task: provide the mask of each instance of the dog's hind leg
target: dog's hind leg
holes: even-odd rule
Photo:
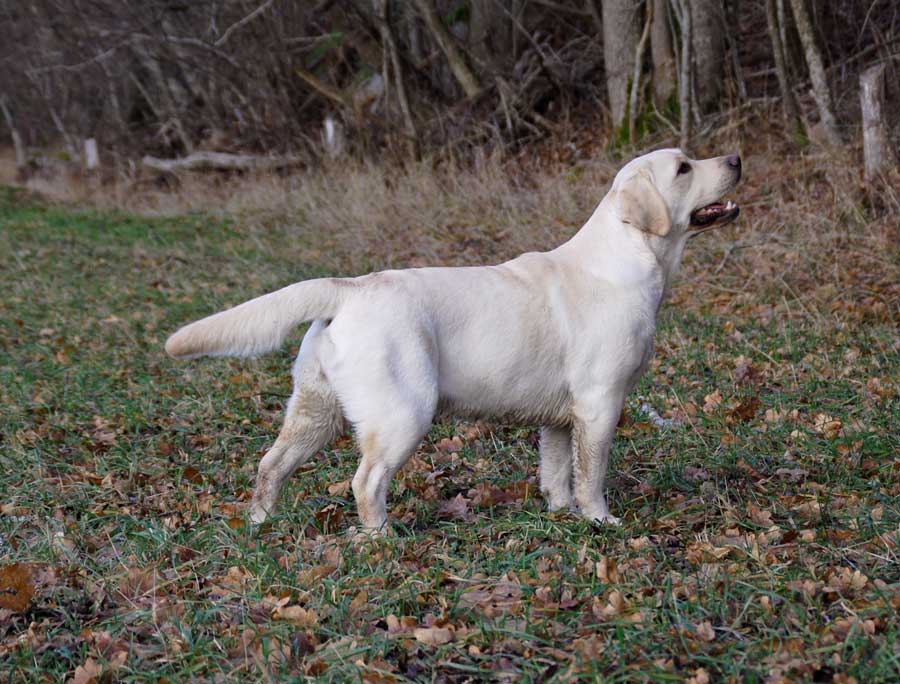
[[[572,444],[572,432],[570,427],[555,427],[545,426],[541,428],[540,449],[540,488],[547,502],[549,510],[554,511],[569,508],[572,503],[572,485],[571,480],[573,463]]]
[[[336,396],[322,373],[321,368],[311,352],[316,337],[323,327],[317,322],[308,332],[294,367],[294,389],[287,408],[283,426],[276,441],[260,462],[250,512],[252,522],[261,523],[274,509],[283,484],[294,471],[344,430],[345,424]]]
[[[362,459],[351,483],[361,524],[369,533],[383,531],[387,519],[386,500],[392,477],[410,458],[429,429],[433,415],[433,407],[423,406],[407,409],[392,403],[390,422],[373,425],[367,422],[359,425],[357,431]]]

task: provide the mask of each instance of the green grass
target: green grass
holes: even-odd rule
[[[657,410],[680,420],[671,429],[654,429],[634,396],[614,450],[609,499],[623,527],[598,529],[569,515],[546,513],[537,490],[536,428],[491,424],[480,438],[465,424],[439,424],[395,483],[389,502],[397,535],[368,545],[353,545],[346,531],[356,522],[351,494],[328,486],[351,479],[357,458],[348,439],[314,458],[285,488],[278,514],[259,530],[244,523],[258,458],[275,436],[290,387],[289,366],[299,335],[281,352],[256,361],[208,360],[177,364],[161,352],[166,334],[186,321],[288,282],[321,273],[316,263],[305,263],[287,228],[235,225],[198,216],[158,220],[54,207],[4,189],[0,205],[0,564],[32,563],[36,593],[25,612],[0,611],[0,680],[18,682],[56,681],[106,670],[96,681],[468,681],[763,681],[891,682],[900,679],[900,565],[898,559],[900,472],[897,326],[875,322],[849,326],[798,316],[766,316],[694,302],[664,309],[655,363],[638,390]],[[461,495],[466,513],[441,507]]]

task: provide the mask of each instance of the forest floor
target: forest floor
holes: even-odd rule
[[[358,460],[352,439],[343,438],[310,461],[286,486],[276,516],[257,529],[245,517],[258,459],[277,433],[301,331],[280,352],[258,360],[172,361],[161,350],[167,334],[187,321],[301,278],[423,263],[482,263],[559,243],[579,227],[602,195],[618,161],[564,160],[535,176],[485,159],[466,171],[414,166],[404,172],[353,164],[299,177],[182,190],[167,216],[71,206],[12,189],[0,190],[0,672],[10,682],[353,681],[479,681],[896,682],[900,676],[900,286],[900,212],[895,194],[874,207],[847,157],[766,139],[743,148],[745,179],[733,197],[744,209],[736,224],[691,242],[679,282],[661,315],[656,358],[629,404],[613,450],[609,503],[623,526],[598,528],[567,514],[547,513],[537,487],[536,426],[449,422],[437,425],[394,483],[388,504],[396,534],[370,544],[354,544],[347,533],[356,520],[349,482]],[[659,429],[645,412],[648,406],[672,421]]]

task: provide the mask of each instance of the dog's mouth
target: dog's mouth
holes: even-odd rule
[[[726,225],[736,219],[740,212],[740,208],[730,200],[725,203],[715,202],[696,210],[691,214],[690,221],[691,226],[698,229],[695,233],[705,232],[707,230]]]

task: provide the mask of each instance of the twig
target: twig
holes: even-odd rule
[[[298,68],[294,71],[298,76],[319,93],[329,99],[335,102],[341,106],[351,110],[355,109],[352,99],[344,93],[334,88],[307,71]]]
[[[640,78],[643,60],[650,32],[653,14],[653,3],[648,1],[647,6],[645,23],[636,51],[633,78],[629,101],[628,119],[630,140],[632,144],[636,144],[636,137],[635,124],[637,116],[638,100],[638,95],[640,88]]]
[[[261,14],[273,4],[274,0],[267,0],[263,4],[247,15],[244,18],[233,24],[226,30],[220,38],[213,43],[214,46],[218,47],[225,43],[232,34],[237,30],[248,23]]]

